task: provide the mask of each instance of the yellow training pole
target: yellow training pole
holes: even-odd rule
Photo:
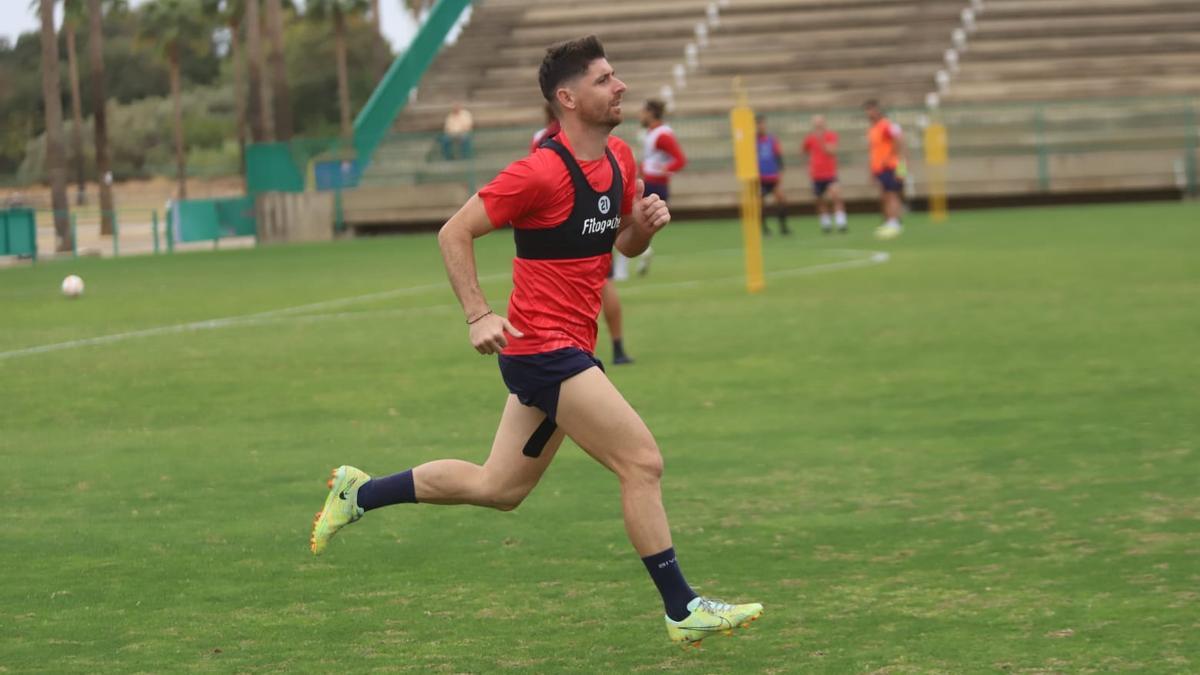
[[[736,176],[741,188],[740,208],[745,255],[747,286],[748,293],[757,293],[766,288],[763,267],[761,224],[761,196],[759,185],[757,150],[755,142],[756,130],[754,114],[748,103],[746,93],[740,86],[740,77],[733,82],[738,96],[738,105],[731,110],[730,116]]]
[[[939,121],[934,121],[926,127],[924,135],[925,157],[928,170],[930,217],[932,222],[943,222],[947,219],[948,211],[946,177],[946,168],[948,161],[948,144],[946,127]]]

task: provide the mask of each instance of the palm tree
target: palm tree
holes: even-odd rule
[[[54,27],[54,0],[41,0],[39,4],[39,16],[41,24],[42,84],[45,114],[46,138],[46,153],[45,162],[46,172],[50,181],[54,224],[57,236],[57,251],[71,251],[73,246],[69,222],[69,205],[67,197],[65,157],[63,147],[62,113],[57,39]]]
[[[76,44],[76,29],[83,19],[83,0],[64,0],[64,14],[62,30],[65,35],[67,51],[73,122],[72,135],[72,142],[77,184],[77,205],[83,205],[86,198],[85,165],[82,130],[83,125],[82,106]]]
[[[239,170],[245,178],[245,153],[247,116],[245,94],[245,66],[240,47],[239,30],[243,23],[246,4],[244,0],[205,0],[205,11],[216,20],[224,24],[230,32],[230,55],[233,77],[233,89],[235,105],[236,131],[239,148]]]
[[[63,0],[64,13],[61,33],[65,36],[73,122],[71,137],[72,150],[71,157],[74,161],[75,176],[77,183],[77,204],[82,205],[85,201],[86,188],[85,177],[85,158],[83,154],[82,128],[83,124],[79,80],[75,30],[81,19],[83,6],[81,0]],[[29,7],[36,11],[40,0],[32,0]]]
[[[307,0],[306,6],[309,14],[314,18],[321,19],[332,18],[334,27],[336,65],[337,69],[341,127],[342,136],[348,142],[352,135],[352,128],[347,67],[345,19],[347,15],[359,14],[369,9],[369,0]]]
[[[178,200],[186,199],[186,151],[184,139],[180,66],[183,53],[187,50],[201,51],[211,47],[211,36],[204,21],[203,7],[200,0],[159,0],[143,7],[141,21],[142,41],[154,44],[160,48],[169,65],[171,93],[174,105],[174,135],[176,155],[178,190]]]
[[[263,52],[261,43],[262,27],[260,19],[259,0],[244,0],[244,19],[247,47],[248,67],[254,114],[251,119],[252,136],[256,142],[269,142],[275,138],[271,94],[263,60]]]
[[[103,53],[103,38],[101,0],[87,0],[89,27],[89,56],[91,75],[90,85],[92,96],[93,120],[93,132],[95,151],[95,160],[100,194],[101,216],[101,233],[110,235],[113,231],[114,207],[111,185],[109,181],[109,165],[106,106],[107,102],[106,81]]]
[[[284,51],[283,10],[281,0],[266,0],[266,26],[269,45],[267,61],[271,72],[270,76],[273,86],[275,121],[275,131],[278,140],[285,141],[291,138],[293,131],[293,123]]]

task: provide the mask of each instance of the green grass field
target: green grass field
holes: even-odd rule
[[[91,260],[0,270],[0,453],[5,511],[0,529],[0,672],[274,671],[597,672],[1183,672],[1200,670],[1200,207],[1152,204],[965,212],[938,227],[913,217],[904,238],[884,244],[868,237],[874,218],[857,217],[850,237],[820,238],[810,218],[795,238],[766,240],[768,290],[752,297],[743,292],[738,230],[731,222],[675,224],[660,237],[652,275],[622,284],[632,365],[610,374],[653,429],[666,457],[665,495],[683,571],[701,592],[729,600],[765,602],[766,614],[752,629],[686,651],[667,643],[656,592],[623,534],[615,479],[568,442],[537,490],[512,514],[464,507],[399,506],[369,514],[316,559],[307,551],[308,529],[330,467],[346,462],[383,474],[444,455],[483,461],[506,393],[493,360],[472,352],[431,235],[115,261]],[[507,295],[511,237],[501,232],[479,241],[483,285],[499,308]],[[76,302],[60,297],[57,283],[71,271],[84,276],[88,293]],[[892,254],[885,264],[869,264],[873,250]]]

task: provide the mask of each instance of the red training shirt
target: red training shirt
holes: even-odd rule
[[[803,152],[809,155],[809,165],[810,175],[813,180],[831,180],[837,177],[837,158],[833,151],[836,147],[838,140],[836,132],[827,129],[821,138],[815,132],[809,134],[806,138],[803,145]],[[821,141],[823,142],[826,149],[822,150]]]
[[[597,332],[597,320],[601,307],[601,291],[606,282],[611,263],[611,252],[587,258],[538,260],[515,257],[513,265],[513,289],[509,302],[507,319],[525,336],[521,338],[507,335],[508,345],[501,352],[506,355],[530,355],[573,346],[594,354]],[[554,228],[566,221],[574,207],[574,190],[569,173],[561,158],[552,149],[540,148],[531,154],[510,164],[478,193],[491,222],[496,229],[509,224],[518,229]],[[606,144],[617,160],[623,182],[620,215],[625,216],[631,212],[634,199],[637,168],[633,153],[625,142],[611,135]],[[612,187],[613,175],[612,166],[606,156],[595,160],[577,161],[590,186],[599,193]],[[565,134],[559,133],[555,138],[574,156],[573,151]]]

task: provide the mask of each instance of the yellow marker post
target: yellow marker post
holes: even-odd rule
[[[924,134],[925,160],[928,169],[930,216],[932,222],[943,222],[947,219],[948,209],[946,174],[948,159],[948,144],[946,127],[939,121],[934,121],[926,127]]]
[[[761,292],[765,287],[763,267],[761,224],[761,212],[762,206],[759,182],[755,118],[744,89],[740,85],[740,78],[735,78],[734,87],[738,97],[738,105],[731,110],[730,117],[736,177],[741,189],[740,207],[746,268],[747,290],[751,293]]]

